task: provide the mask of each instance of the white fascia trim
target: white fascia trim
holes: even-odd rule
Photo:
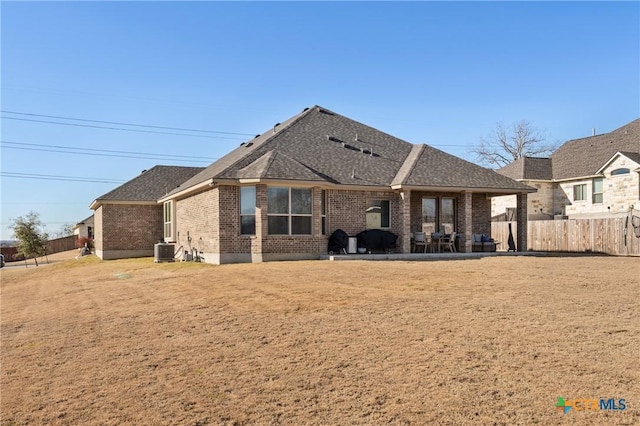
[[[161,204],[167,201],[177,198],[183,197],[193,192],[206,188],[216,186],[214,185],[218,182],[214,182],[214,179],[207,179],[207,180],[173,194],[164,196],[156,201],[157,204]]]
[[[596,174],[594,175],[584,176],[580,177],[576,177],[560,179],[556,179],[553,181],[559,183],[573,181],[587,180],[595,178],[604,177],[604,175],[600,174]]]
[[[522,193],[533,193],[538,191],[535,188],[525,189],[511,189],[489,188],[466,188],[454,187],[432,186],[417,186],[395,185],[391,189],[398,190],[427,191],[438,192],[456,192],[487,193],[510,195]]]
[[[155,205],[158,204],[154,201],[138,201],[116,200],[95,200],[90,206],[91,209],[95,210],[103,205]]]

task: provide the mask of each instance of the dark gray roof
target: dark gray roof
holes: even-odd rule
[[[134,202],[147,201],[154,202],[168,193],[180,183],[185,181],[203,170],[203,167],[158,166],[152,168],[143,172],[136,177],[107,193],[97,198],[96,201],[136,201]]]
[[[268,152],[247,166],[235,172],[231,171],[230,173],[235,175],[236,178],[243,179],[261,178],[274,179],[291,179],[293,175],[297,180],[316,181],[325,181],[326,179],[299,162],[283,153],[272,151]]]
[[[418,186],[425,185],[439,187],[466,188],[492,188],[522,190],[530,189],[528,186],[490,170],[451,155],[427,145],[425,145],[415,162],[414,166],[403,183],[410,186]]]
[[[528,190],[527,186],[428,146],[417,146],[318,106],[314,106],[238,147],[175,189],[172,194],[213,179],[265,178],[310,181],[324,181],[337,184],[379,187],[387,187],[397,184],[424,186],[440,186],[464,188],[487,188]]]
[[[552,180],[552,162],[550,158],[523,157],[496,171],[500,174],[508,177],[512,179]]]
[[[566,179],[593,175],[618,152],[640,153],[640,119],[638,119],[609,133],[595,136],[568,141],[551,155],[553,166],[553,179]]]

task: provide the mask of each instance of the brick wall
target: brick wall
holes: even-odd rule
[[[162,205],[147,205],[105,204],[101,207],[102,219],[102,233],[101,237],[102,245],[102,250],[153,250],[153,245],[163,239],[163,228]]]
[[[473,194],[472,199],[472,233],[485,234],[490,235],[491,231],[491,199],[487,199],[486,194]]]
[[[189,252],[192,248],[205,252],[219,252],[220,248],[220,231],[219,210],[220,188],[214,187],[201,192],[187,198],[176,201],[174,214],[175,226],[175,240],[177,248],[181,246]]]
[[[96,253],[100,253],[104,250],[103,237],[104,233],[103,232],[103,206],[99,206],[94,212],[94,246]]]

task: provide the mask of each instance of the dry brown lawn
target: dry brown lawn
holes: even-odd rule
[[[217,266],[190,263],[154,264],[151,258],[103,262],[91,257],[41,267],[1,271],[1,424],[53,424],[96,425],[123,424],[257,424],[261,425],[428,424],[640,424],[640,258],[588,257],[498,257],[475,260],[415,262],[286,262]],[[561,413],[553,406],[559,398],[625,398],[627,410]]]

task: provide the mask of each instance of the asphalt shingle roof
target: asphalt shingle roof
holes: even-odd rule
[[[618,152],[623,152],[640,154],[640,119],[638,119],[609,133],[600,135],[568,141],[551,155],[554,179],[564,179],[594,175],[600,168]]]
[[[513,179],[524,179],[547,180],[552,180],[552,162],[550,158],[523,157],[498,170],[498,173]]]
[[[483,188],[525,190],[531,190],[525,185],[426,145],[415,145],[318,106],[314,106],[238,147],[175,189],[172,194],[213,179],[264,178],[311,181],[320,180],[337,184],[379,187],[389,187],[396,184],[416,186],[439,186],[455,188]]]
[[[105,201],[155,201],[167,194],[180,183],[190,178],[205,168],[199,167],[163,166],[159,165],[141,173],[141,174],[107,193],[97,198],[96,201],[104,202]]]

